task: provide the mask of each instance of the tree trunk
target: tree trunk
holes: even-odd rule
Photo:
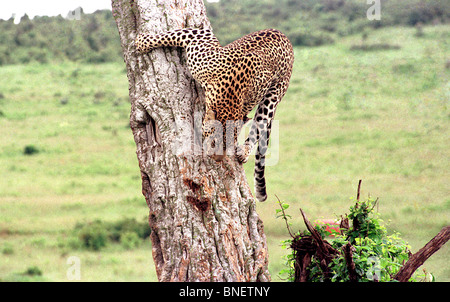
[[[134,40],[139,32],[157,33],[186,27],[211,28],[202,0],[112,0],[113,12],[118,28],[129,81],[129,93],[131,104],[130,124],[135,140],[142,181],[142,190],[149,208],[149,223],[152,230],[151,236],[153,257],[159,281],[269,281],[267,245],[262,222],[257,215],[255,201],[249,188],[243,168],[233,157],[227,157],[221,162],[216,162],[210,157],[202,155],[201,128],[204,106],[204,91],[193,79],[186,67],[184,50],[177,48],[160,48],[143,55],[137,53],[134,46]]]

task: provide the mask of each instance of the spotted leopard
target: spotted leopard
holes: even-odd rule
[[[287,37],[279,31],[274,29],[268,29],[249,34],[223,47],[210,29],[185,28],[154,35],[144,34],[138,34],[135,43],[136,49],[141,53],[145,53],[157,47],[176,46],[185,48],[187,57],[187,65],[193,77],[204,88],[206,100],[205,117],[203,121],[203,135],[206,140],[214,132],[208,123],[215,120],[222,124],[224,132],[222,136],[224,142],[221,147],[234,146],[244,123],[250,119],[246,116],[258,105],[248,136],[243,145],[236,147],[236,155],[238,160],[243,163],[247,161],[250,153],[258,141],[258,146],[255,158],[255,170],[254,174],[256,198],[260,201],[265,201],[267,197],[264,173],[265,159],[272,123],[277,106],[287,91],[294,61],[293,47]],[[227,140],[226,133],[232,133],[234,140]],[[212,139],[213,146],[216,141]]]

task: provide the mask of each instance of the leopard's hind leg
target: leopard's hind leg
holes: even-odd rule
[[[254,174],[256,198],[260,201],[265,201],[267,198],[265,177],[264,175],[266,154],[268,147],[272,124],[276,109],[281,99],[276,93],[276,88],[272,89],[269,89],[263,100],[259,105],[253,120],[249,135],[246,140],[243,146],[239,146],[236,154],[239,161],[244,162],[248,161],[248,157],[257,142],[258,146],[255,157],[255,167]]]

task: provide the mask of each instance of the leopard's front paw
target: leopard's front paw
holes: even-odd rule
[[[247,146],[246,145],[240,146],[242,145],[238,145],[237,147],[236,145],[236,153],[235,153],[237,160],[241,163],[245,163],[248,161],[249,155],[249,151]]]

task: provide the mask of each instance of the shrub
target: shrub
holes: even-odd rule
[[[108,237],[107,231],[103,222],[98,220],[91,223],[89,223],[84,226],[79,230],[78,237],[82,244],[85,248],[97,251],[106,246]]]
[[[135,233],[137,237],[141,239],[145,239],[149,237],[151,230],[147,222],[139,222],[134,218],[125,218],[114,223],[110,223],[108,227],[109,233],[109,238],[114,241],[119,242],[121,241],[121,235],[128,233]]]
[[[350,281],[350,275],[345,255],[344,248],[349,246],[352,250],[353,262],[355,266],[356,277],[358,281],[393,281],[395,275],[409,258],[411,254],[409,245],[396,233],[389,235],[378,214],[373,213],[377,200],[370,199],[366,201],[358,202],[350,208],[350,213],[341,218],[340,232],[333,232],[333,238],[328,238],[327,243],[335,253],[326,268],[321,261],[317,251],[309,251],[312,255],[307,270],[308,274],[307,281],[316,282],[328,281],[337,282]],[[281,271],[281,275],[286,275],[289,281],[296,280],[297,253],[305,252],[305,244],[313,240],[310,231],[299,232],[291,239],[283,241],[283,246],[294,250],[286,258],[287,269]],[[315,228],[323,239],[329,234],[329,230],[326,225],[316,225]],[[278,215],[286,220],[290,217],[283,212],[289,207],[280,202],[283,210],[277,210]],[[412,277],[410,281],[416,281]]]
[[[77,223],[74,230],[75,237],[68,238],[61,247],[67,246],[74,249],[81,248],[97,251],[105,247],[110,243],[120,243],[125,249],[131,249],[139,246],[141,241],[149,237],[151,230],[147,221],[139,222],[133,218],[125,218],[115,222],[105,222],[98,220],[86,223]]]
[[[28,268],[27,269],[23,274],[23,275],[34,276],[42,276],[42,272],[37,266],[33,266]]]
[[[139,246],[139,245],[141,241],[137,233],[133,232],[126,232],[121,235],[120,240],[121,245],[126,249],[132,249]]]
[[[39,153],[39,152],[38,148],[33,145],[28,145],[24,147],[23,154],[26,155],[33,155]]]

